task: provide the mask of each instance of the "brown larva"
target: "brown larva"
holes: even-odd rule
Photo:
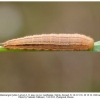
[[[66,33],[62,34],[63,33],[57,34],[53,34],[53,33],[51,34],[43,34],[39,35],[27,36],[20,38],[9,40],[3,43],[2,44],[3,47],[9,49],[16,49],[31,50],[89,50],[93,48],[94,44],[94,40],[91,38],[87,36],[79,34],[64,34]]]

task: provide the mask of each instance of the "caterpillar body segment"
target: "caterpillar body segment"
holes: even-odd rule
[[[11,49],[17,49],[21,50],[19,49],[28,50],[66,50],[71,51],[69,50],[73,51],[76,50],[74,51],[81,50],[89,50],[93,48],[94,44],[94,40],[91,38],[87,36],[79,34],[67,34],[63,33],[57,34],[53,33],[51,34],[43,34],[39,35],[27,36],[20,38],[9,40],[3,43],[2,45],[4,48]]]

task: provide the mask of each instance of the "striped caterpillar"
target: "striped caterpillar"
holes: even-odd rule
[[[79,34],[64,34],[66,33],[62,34],[63,33],[57,34],[53,34],[54,33],[50,34],[43,34],[39,35],[27,36],[20,38],[9,40],[3,43],[2,44],[3,47],[7,49],[15,49],[30,50],[70,50],[68,51],[72,50],[70,51],[75,50],[73,51],[82,50],[91,50],[93,48],[94,44],[94,40],[91,38],[87,36]]]

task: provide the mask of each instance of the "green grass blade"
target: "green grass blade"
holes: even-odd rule
[[[10,52],[21,51],[26,51],[24,50],[9,50],[5,48],[4,49],[1,45],[0,47],[0,52]]]
[[[91,50],[95,52],[100,52],[100,41],[98,41],[94,43],[94,48]]]

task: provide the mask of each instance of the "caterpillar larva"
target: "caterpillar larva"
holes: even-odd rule
[[[9,49],[16,49],[31,50],[89,50],[93,48],[94,44],[94,40],[91,38],[87,36],[79,34],[64,34],[66,33],[62,34],[63,33],[57,34],[53,34],[53,33],[51,34],[43,34],[39,35],[27,36],[20,38],[9,40],[3,43],[2,44],[3,47]]]

